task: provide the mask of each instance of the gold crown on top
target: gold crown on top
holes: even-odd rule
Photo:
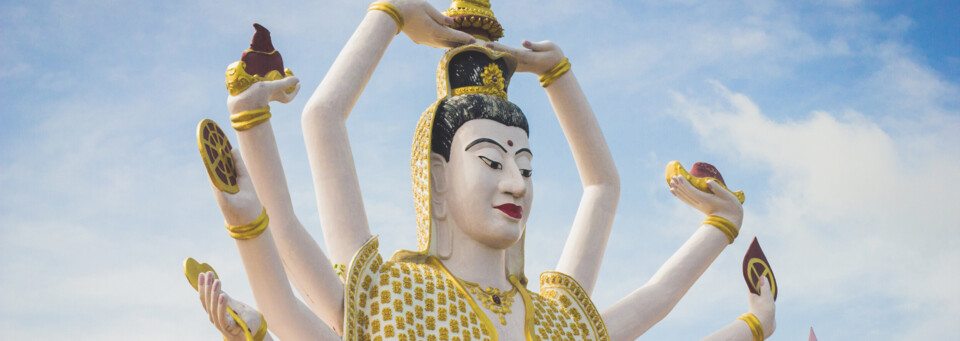
[[[503,36],[503,28],[495,17],[489,0],[453,0],[449,9],[443,12],[443,14],[454,19],[454,23],[451,27],[472,35],[476,38],[488,41],[496,41]]]

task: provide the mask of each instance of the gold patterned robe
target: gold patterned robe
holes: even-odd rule
[[[348,341],[416,340],[437,341],[498,341],[496,330],[483,310],[436,258],[428,258],[424,263],[384,262],[378,251],[378,241],[374,237],[360,249],[350,264],[346,282],[344,339]],[[521,286],[519,294],[524,303],[525,325],[526,340],[610,340],[603,322],[588,295],[573,278],[558,272],[545,272],[540,277],[540,294],[530,292]]]

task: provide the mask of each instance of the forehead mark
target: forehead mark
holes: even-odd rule
[[[513,146],[514,144],[512,140],[508,140],[507,142],[508,146]]]

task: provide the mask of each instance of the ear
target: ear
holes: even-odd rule
[[[444,197],[448,189],[447,176],[445,171],[446,163],[445,159],[440,155],[436,153],[430,153],[430,170],[431,192],[431,210],[433,217],[439,220],[444,220],[446,216],[445,198]]]

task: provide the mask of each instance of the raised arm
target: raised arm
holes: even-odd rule
[[[294,98],[300,89],[297,78],[292,76],[276,81],[263,81],[255,83],[242,92],[228,97],[228,108],[239,138],[239,148],[247,160],[250,177],[263,206],[270,215],[273,238],[276,243],[275,248],[281,250],[282,267],[289,277],[312,311],[338,332],[342,328],[343,314],[343,285],[323,251],[295,215],[271,123],[263,111],[271,109],[267,104],[272,101],[288,102]],[[284,281],[282,286],[286,288],[288,284]]]
[[[394,36],[401,30],[417,43],[435,46],[450,46],[473,41],[469,35],[443,26],[450,23],[449,19],[423,0],[391,0],[385,2],[397,10],[399,14],[395,20],[390,10],[378,10],[373,6],[349,40],[303,110],[302,122],[305,141],[310,163],[323,233],[331,259],[336,264],[348,264],[354,253],[371,237],[362,200],[359,183],[344,123]]]
[[[766,285],[766,279],[762,278],[760,284],[760,295],[750,293],[748,298],[749,304],[749,312],[731,323],[703,339],[705,341],[743,341],[764,340],[772,335],[776,328],[774,299],[771,290],[771,285]],[[760,338],[755,337],[762,335]]]
[[[601,313],[613,340],[634,340],[666,316],[720,253],[732,240],[716,226],[705,222],[697,230],[663,265],[646,284]],[[709,188],[714,194],[706,193],[696,189],[684,177],[678,176],[670,180],[671,192],[681,200],[708,215],[720,217],[733,224],[738,231],[742,221],[742,207],[738,199],[714,181],[709,181]]]
[[[620,182],[616,167],[596,118],[585,96],[561,51],[556,45],[548,41],[536,43],[524,41],[522,45],[528,49],[518,49],[492,43],[488,46],[511,53],[518,58],[518,72],[529,72],[539,75],[570,147],[581,179],[583,194],[568,238],[556,270],[574,277],[588,293],[592,292],[602,260],[619,200]]]
[[[280,339],[291,340],[311,339],[318,340],[338,340],[339,337],[332,327],[325,324],[294,296],[286,276],[269,228],[269,214],[262,207],[238,152],[221,149],[212,154],[217,160],[218,164],[206,163],[209,171],[220,165],[228,174],[231,170],[236,169],[234,195],[228,192],[229,188],[212,187],[231,236],[234,237],[255,298],[270,328]],[[330,267],[318,270],[322,278],[336,280],[336,275]],[[318,295],[342,295],[342,287],[318,293]],[[217,129],[201,130],[201,136],[212,136]],[[211,140],[218,142],[226,141],[222,135]],[[212,315],[211,320],[222,321],[222,317],[214,320]],[[220,289],[218,283],[214,289]],[[210,295],[219,299],[219,295]],[[200,290],[202,298],[204,290]],[[222,324],[215,323],[219,328]],[[214,310],[208,308],[208,313]]]

